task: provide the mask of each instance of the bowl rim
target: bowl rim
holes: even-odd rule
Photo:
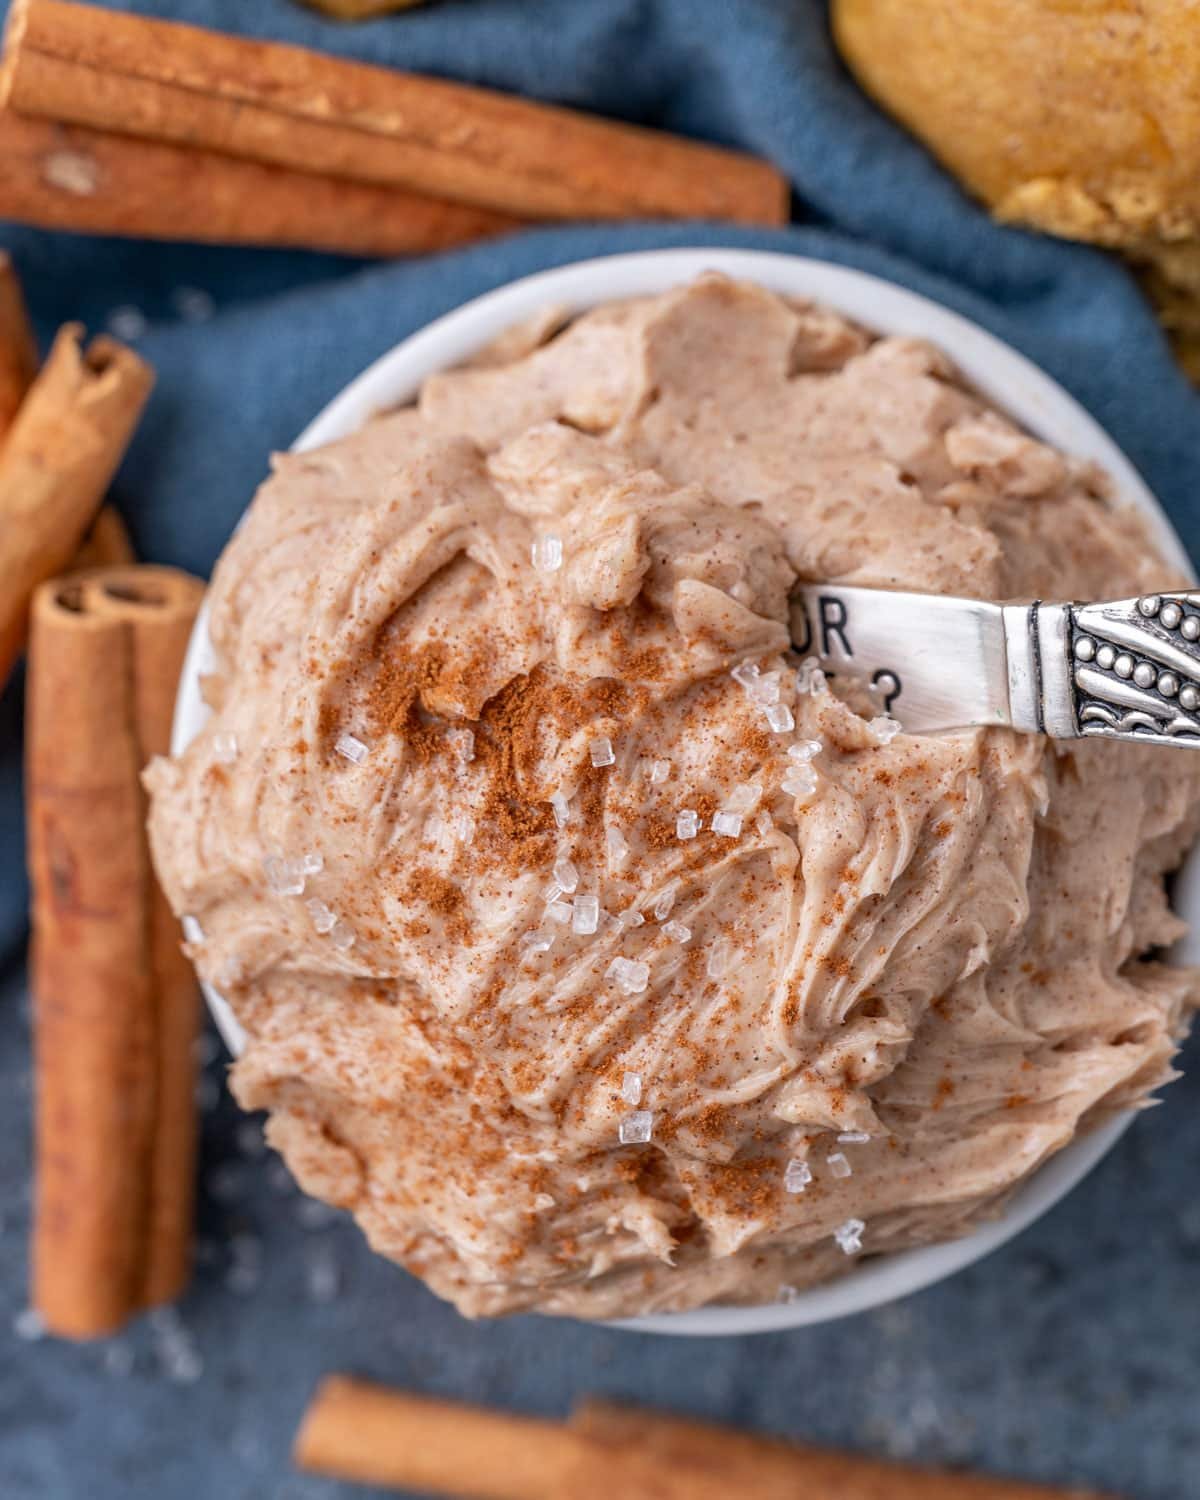
[[[656,294],[713,271],[823,303],[878,333],[919,337],[942,349],[977,392],[1029,431],[1076,456],[1097,462],[1110,475],[1117,498],[1141,511],[1167,560],[1196,577],[1182,542],[1162,507],[1124,454],[1094,418],[1045,371],[993,334],[934,300],[864,271],[785,252],[699,247],[621,253],[574,262],[526,276],[472,299],[408,336],[368,366],[323,408],[292,444],[300,453],[352,433],[378,412],[413,399],[426,376],[461,363],[496,336],[550,303],[567,305],[574,314],[616,298]],[[827,1322],[877,1307],[925,1289],[982,1259],[1041,1217],[1097,1165],[1128,1127],[1134,1112],[1122,1112],[1061,1149],[1018,1187],[996,1217],[961,1238],[869,1259],[837,1281],[806,1288],[791,1302],[742,1307],[723,1305],[616,1320],[609,1325],[640,1332],[704,1336],[780,1331]],[[200,677],[211,664],[207,599],[198,615],[183,666],[170,751],[179,755],[208,717],[199,692]],[[242,1030],[219,992],[201,983],[213,1017],[235,1057],[243,1044]],[[1192,852],[1176,888],[1176,906],[1200,917],[1200,853]]]

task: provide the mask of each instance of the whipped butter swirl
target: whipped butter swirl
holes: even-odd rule
[[[200,971],[227,996],[249,1038],[232,1080],[243,1106],[270,1110],[268,1136],[309,1193],[351,1210],[374,1245],[473,1316],[533,1308],[591,1318],[777,1297],[887,1251],[955,1236],[997,1211],[1012,1188],[1080,1132],[1166,1081],[1198,984],[1152,956],[1180,932],[1163,887],[1197,830],[1200,758],[1123,745],[1059,745],[997,729],[907,736],[853,679],[830,681],[789,653],[789,591],[803,578],[1000,598],[1139,594],[1171,580],[1136,519],[1109,500],[1101,477],[1024,434],[965,388],[939,352],[913,339],[872,337],[827,310],[712,276],[664,295],[604,306],[573,320],[551,311],[466,367],[427,380],[418,402],[323,450],[278,458],[212,585],[212,719],[184,754],[149,770],[155,859]]]

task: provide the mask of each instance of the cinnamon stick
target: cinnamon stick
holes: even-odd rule
[[[304,4],[339,20],[358,20],[371,18],[390,12],[413,8],[423,0],[301,0]]]
[[[32,973],[35,1011],[36,1185],[32,1251],[32,1303],[53,1333],[85,1339],[111,1332],[139,1310],[176,1296],[186,1281],[190,1256],[194,1135],[192,1044],[197,1020],[196,987],[173,920],[153,877],[144,829],[145,806],[138,776],[150,755],[166,750],[177,678],[203,585],[171,569],[143,567],[105,571],[43,585],[34,598],[27,714],[26,798],[33,913]]]
[[[152,370],[130,350],[111,338],[99,337],[84,351],[80,326],[70,324],[61,330],[45,365],[21,407],[0,453],[0,684],[6,678],[24,642],[30,598],[38,584],[59,572],[71,560],[96,512],[131,437],[153,383]]]
[[[639,217],[702,218],[777,225],[787,217],[787,184],[771,165],[743,154],[476,88],[335,58],[291,45],[264,42],[59,0],[13,0],[7,38],[7,102],[20,114],[205,148],[244,158],[352,180],[389,184],[521,217],[604,219]]]
[[[362,1483],[424,1491],[476,1500],[542,1500],[575,1464],[578,1439],[562,1425],[404,1393],[345,1375],[324,1378],[304,1418],[295,1443],[294,1458],[300,1469]]]
[[[38,367],[38,350],[17,273],[8,254],[0,251],[0,440],[9,431],[25,396],[36,375]]]
[[[573,1412],[569,1427],[594,1446],[567,1481],[562,1500],[611,1500],[613,1489],[604,1481],[609,1461],[622,1465],[630,1454],[648,1472],[672,1476],[667,1487],[645,1491],[668,1500],[717,1500],[734,1494],[752,1500],[851,1500],[1103,1500],[1093,1492],[1060,1489],[962,1472],[940,1472],[830,1450],[802,1447],[780,1440],[594,1398],[583,1403]]]
[[[241,160],[217,153],[19,116],[8,108],[0,108],[0,218],[50,229],[157,240],[299,248],[366,257],[429,253],[491,237],[519,226],[507,216],[398,189],[353,182]]]
[[[7,436],[23,400],[37,374],[39,363],[37,345],[18,276],[8,253],[0,252],[0,443]],[[101,510],[73,562],[73,570],[130,564],[135,560],[132,544],[119,514],[108,506]],[[4,152],[0,145],[0,172],[3,168]]]
[[[71,572],[75,573],[104,568],[126,567],[135,563],[136,557],[128,531],[119,513],[112,506],[105,506],[101,510],[72,561]]]
[[[847,1454],[801,1448],[779,1441],[605,1402],[585,1402],[566,1426],[407,1394],[342,1375],[325,1378],[306,1414],[296,1441],[295,1460],[302,1469],[387,1488],[414,1489],[472,1500],[731,1500],[981,1500],[1101,1500],[1098,1496],[998,1479],[921,1470]]]

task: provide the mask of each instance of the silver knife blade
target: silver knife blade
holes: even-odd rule
[[[838,585],[802,585],[794,596],[793,644],[797,653],[816,656],[826,671],[854,673],[871,684],[882,707],[913,733],[976,725],[996,725],[1063,738],[1087,736],[1200,747],[1200,592],[1167,593],[1100,603],[1047,603],[1011,604]]]

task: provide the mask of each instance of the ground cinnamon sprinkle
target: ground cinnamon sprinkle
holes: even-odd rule
[[[472,926],[465,910],[465,898],[461,888],[449,879],[426,867],[421,867],[411,873],[402,889],[405,898],[414,903],[422,903],[442,918],[445,932],[463,945],[472,941]]]
[[[741,1214],[761,1216],[775,1207],[779,1198],[781,1179],[778,1162],[771,1156],[760,1156],[712,1168],[715,1193],[723,1200],[728,1211]]]

